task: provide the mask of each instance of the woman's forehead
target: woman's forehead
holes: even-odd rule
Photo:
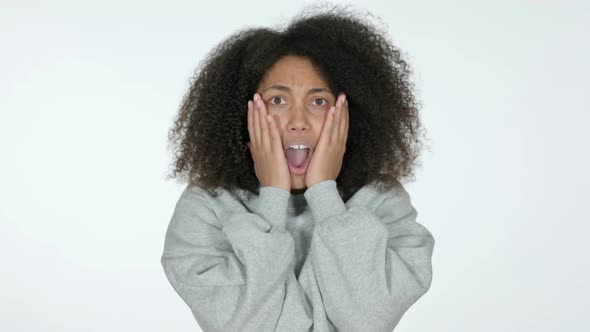
[[[285,56],[273,64],[266,72],[259,85],[259,91],[263,91],[269,89],[273,89],[282,90],[286,92],[291,92],[302,89],[306,92],[312,89],[327,89],[329,91],[327,84],[308,59],[300,56]],[[319,90],[312,92],[323,92]]]
[[[260,94],[264,94],[266,92],[278,92],[276,91],[284,92],[288,94],[303,94],[307,95],[323,93],[334,94],[328,87],[313,87],[309,88],[304,85],[295,85],[291,87],[286,85],[278,84],[274,84],[265,88],[263,87],[257,90]]]

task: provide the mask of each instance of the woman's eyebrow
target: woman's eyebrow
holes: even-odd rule
[[[263,93],[269,90],[274,89],[291,93],[291,89],[289,87],[282,85],[272,85],[264,90],[262,93]],[[307,91],[307,94],[310,94],[322,92],[327,92],[332,94],[331,90],[328,88],[323,87],[321,88],[312,88]]]

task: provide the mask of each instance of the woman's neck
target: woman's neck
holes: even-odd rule
[[[291,194],[294,195],[303,194],[306,190],[308,188],[300,188],[298,189],[291,189]]]

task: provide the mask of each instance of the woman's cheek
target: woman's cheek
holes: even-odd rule
[[[266,109],[268,114],[273,115],[278,115],[280,112],[275,105],[269,104],[267,104]]]
[[[279,133],[282,133],[283,131],[283,127],[282,127],[284,122],[282,117],[280,115],[276,115],[275,117],[277,128],[278,126]]]
[[[286,109],[285,105],[281,105],[269,103],[266,103],[266,107],[270,114],[271,113],[275,113],[283,111]]]
[[[311,107],[310,109],[313,114],[320,115],[322,116],[326,114],[324,113],[327,112],[329,108],[329,105],[328,107],[324,106],[313,106],[315,107]]]

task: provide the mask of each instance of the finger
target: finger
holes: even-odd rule
[[[260,116],[258,106],[256,100],[254,100],[253,103],[253,110],[254,118],[253,120],[254,124],[255,140],[256,144],[254,146],[257,148],[261,143],[262,142],[260,125]],[[256,99],[256,97],[253,98]]]
[[[345,144],[346,144],[349,134],[350,113],[350,109],[348,107],[348,99],[346,102],[346,110],[345,115],[346,113],[345,122],[345,126],[344,133],[345,141],[344,139]]]
[[[332,142],[339,142],[340,134],[340,124],[342,116],[342,110],[343,106],[344,94],[340,94],[338,98],[335,107],[336,105],[336,111],[334,115],[334,120],[332,132],[331,131],[331,136]]]
[[[340,134],[341,138],[346,138],[348,134],[346,128],[349,114],[347,96],[345,96],[344,102],[342,108],[341,107],[342,113],[341,115],[342,119],[340,123]]]
[[[257,102],[259,107],[260,116],[261,138],[261,145],[267,147],[271,147],[270,133],[269,132],[267,114],[264,103],[259,97]]]
[[[248,111],[247,115],[248,125],[249,138],[251,143],[255,144],[256,140],[255,141],[255,136],[253,124],[253,113],[252,108],[253,110],[253,103],[249,99],[248,104]]]
[[[334,117],[335,106],[331,106],[329,110],[323,125],[321,134],[320,135],[320,140],[325,141],[328,146],[331,142],[331,133],[333,125]]]
[[[271,137],[272,151],[273,151],[278,154],[284,155],[283,151],[282,144],[276,123],[274,117],[271,116],[273,115],[268,115],[269,127],[269,131],[271,135]]]
[[[330,126],[331,127],[329,132],[330,142],[333,143],[337,142],[338,137],[339,119],[341,111],[342,98],[342,94],[341,93],[338,97],[336,102],[334,106],[334,113],[332,116],[332,122]]]

